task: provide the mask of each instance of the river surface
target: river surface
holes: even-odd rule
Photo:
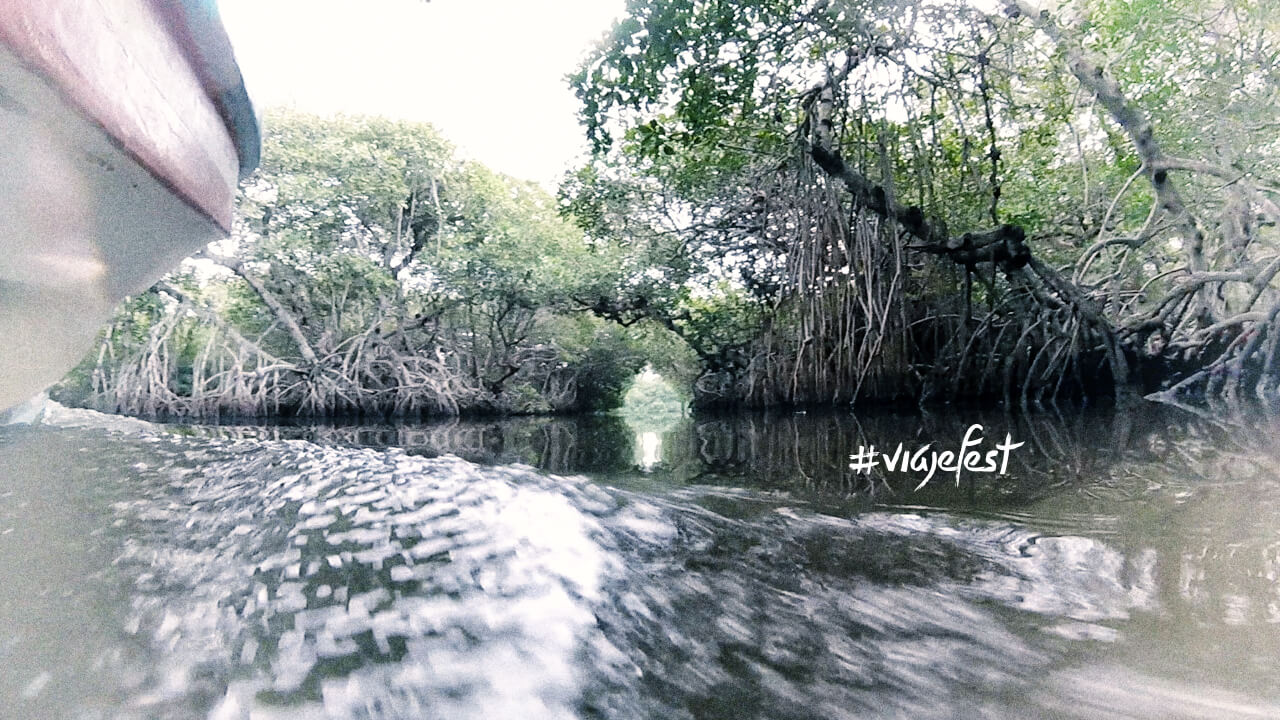
[[[664,428],[633,428],[617,417],[460,422],[412,426],[156,426],[52,406],[36,424],[0,427],[0,718],[737,718],[1280,718],[1280,422],[1265,418],[1207,420],[1173,410],[1036,416],[787,414],[681,419]],[[1009,437],[1005,473],[939,469],[926,481],[929,450],[956,450],[968,438],[984,454]],[[855,472],[849,464],[862,446],[892,453],[900,442],[908,452],[932,443],[914,470]]]

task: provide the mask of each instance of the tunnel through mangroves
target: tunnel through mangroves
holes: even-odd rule
[[[634,378],[630,387],[624,396],[624,401],[620,411],[629,428],[635,433],[635,460],[638,467],[646,471],[654,469],[662,462],[662,436],[673,429],[687,414],[687,401],[680,391],[650,365],[646,365]]]

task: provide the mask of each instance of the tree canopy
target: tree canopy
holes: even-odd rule
[[[595,409],[619,405],[630,379],[643,363],[634,335],[586,312],[575,298],[589,294],[615,260],[605,249],[592,246],[577,227],[560,216],[555,198],[531,183],[514,180],[455,157],[452,147],[429,126],[365,117],[326,119],[290,112],[268,113],[262,166],[243,190],[232,240],[204,253],[194,267],[133,301],[108,330],[101,349],[80,368],[78,390],[102,406],[127,412],[182,416],[361,413],[411,415],[468,412],[538,412]]]
[[[850,400],[861,397],[1002,397],[1007,402],[1159,390],[1162,380],[1207,394],[1274,387],[1276,235],[1277,148],[1273,108],[1279,98],[1277,20],[1264,3],[1243,0],[1075,1],[1046,12],[1025,2],[866,0],[630,0],[626,16],[572,78],[596,159],[566,186],[567,203],[589,230],[618,237],[646,236],[645,256],[675,259],[658,273],[692,283],[726,277],[761,307],[755,340],[719,352],[735,357],[704,377],[704,399],[753,404]],[[613,310],[643,311],[626,281],[619,283]]]

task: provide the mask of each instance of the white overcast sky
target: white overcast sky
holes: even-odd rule
[[[252,0],[219,0],[219,7],[249,89],[259,107],[285,106],[320,114],[368,114],[431,122],[468,157],[481,161],[493,169],[554,188],[561,174],[586,147],[576,117],[577,103],[563,79],[623,11],[624,0]]]

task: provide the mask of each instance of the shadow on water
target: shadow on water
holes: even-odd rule
[[[1280,424],[1263,416],[1211,423],[1174,409],[1152,407],[1124,414],[1100,409],[1070,414],[1009,415],[996,412],[957,414],[754,413],[679,419],[666,428],[634,427],[617,415],[456,420],[425,424],[376,425],[304,424],[198,426],[192,432],[222,439],[301,440],[336,446],[403,449],[410,454],[431,457],[451,455],[484,465],[523,464],[553,474],[583,474],[615,484],[637,483],[649,487],[705,485],[788,492],[811,498],[845,498],[870,504],[915,505],[982,512],[1018,508],[1074,487],[1085,487],[1088,493],[1107,494],[1117,483],[1112,475],[1150,471],[1176,478],[1189,474],[1211,484],[1238,475],[1221,467],[1238,452],[1242,471],[1262,458],[1280,455],[1280,446],[1270,442]],[[958,479],[952,470],[938,469],[920,489],[916,487],[929,475],[926,469],[886,470],[884,457],[901,446],[905,457],[918,450],[958,451],[967,433],[983,458],[1007,437],[1021,446],[1009,451],[1005,473],[965,470]],[[879,467],[861,473],[851,467],[851,458],[863,448],[880,452]]]
[[[611,473],[632,467],[635,434],[620,416],[609,415],[581,415],[563,417],[545,416],[468,420],[451,419],[429,423],[383,424],[343,424],[319,423],[251,425],[183,426],[201,436],[230,439],[277,440],[299,439],[326,445],[378,448],[396,447],[423,457],[454,455],[468,461],[486,465],[523,464],[556,474]]]
[[[1211,422],[1167,411],[1060,416],[780,414],[685,419],[669,429],[633,428],[616,417],[536,418],[397,426],[279,426],[175,428],[124,435],[67,425],[0,429],[0,570],[9,578],[43,567],[36,584],[0,593],[0,659],[20,670],[0,679],[0,708],[18,708],[16,717],[280,717],[765,718],[1280,717],[1274,677],[1280,650],[1280,426],[1265,417]],[[1011,437],[1007,474],[940,471],[917,490],[928,470],[854,472],[849,463],[860,447],[956,450],[973,424],[981,453]]]

